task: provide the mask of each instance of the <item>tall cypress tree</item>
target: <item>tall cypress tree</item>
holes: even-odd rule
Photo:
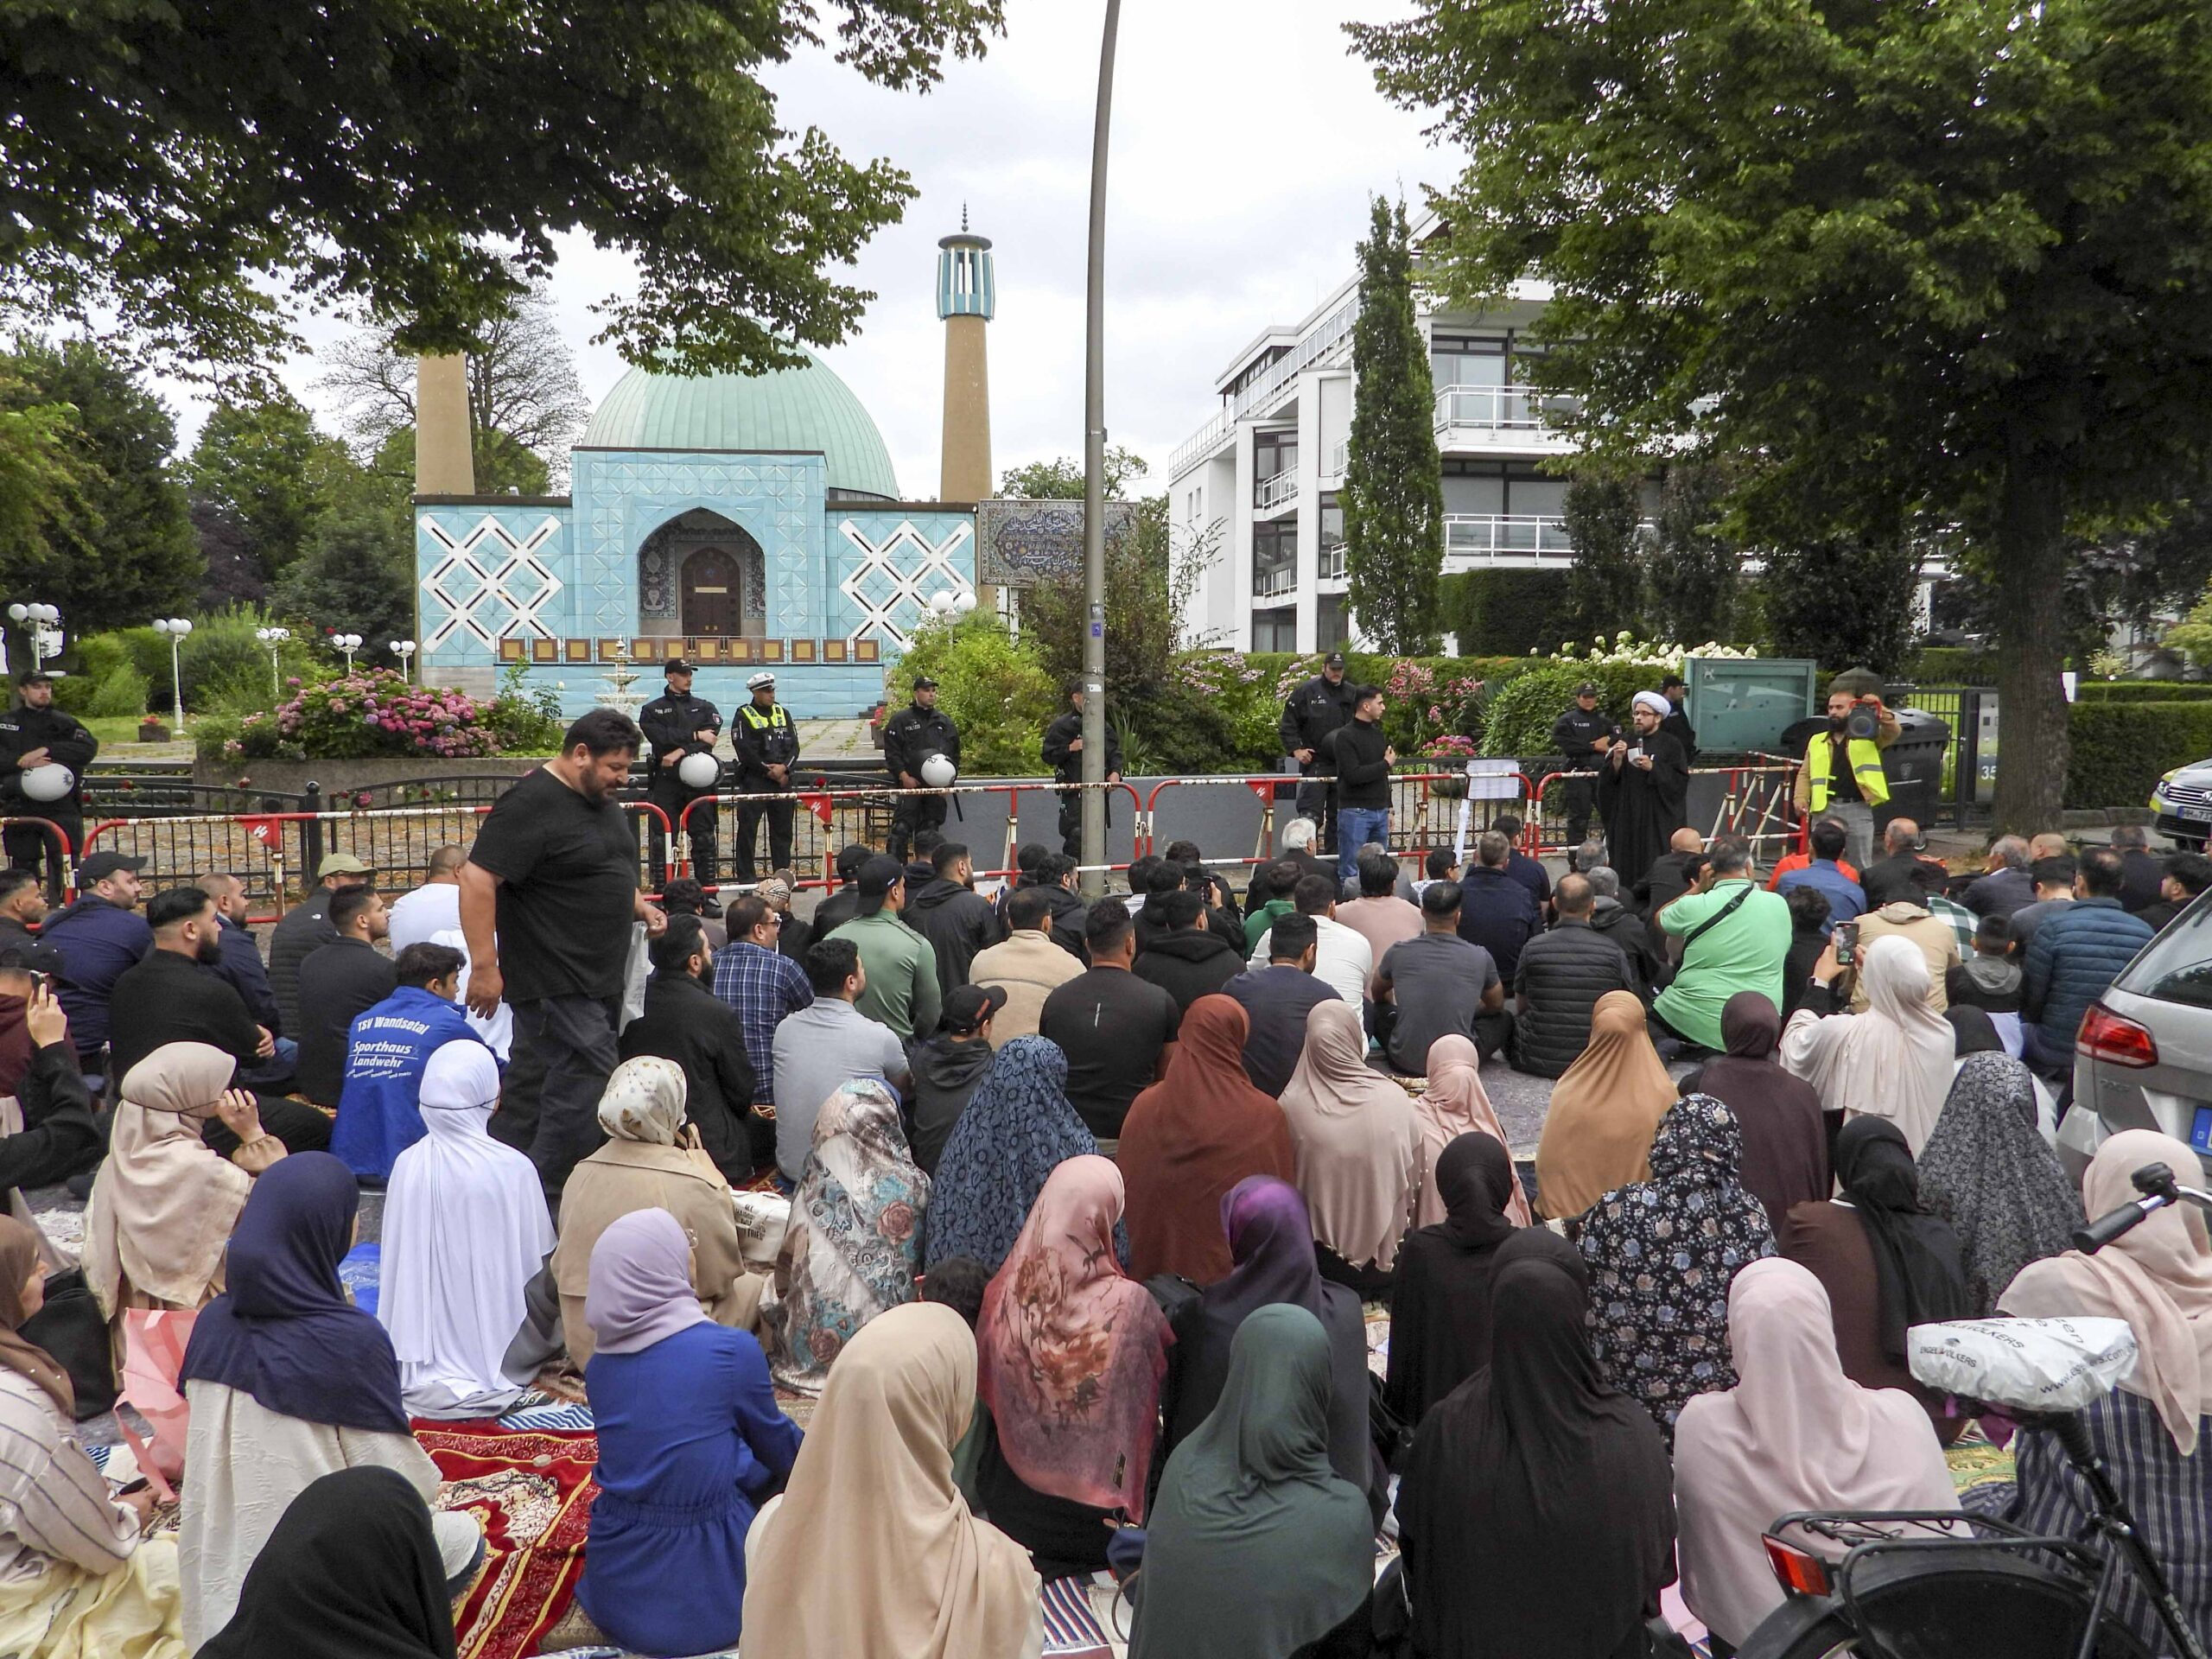
[[[1562,510],[1566,531],[1574,550],[1574,563],[1568,575],[1567,601],[1572,638],[1579,644],[1612,640],[1619,629],[1639,630],[1642,625],[1643,567],[1639,490],[1635,478],[1599,470],[1575,474],[1565,489]]]
[[[1408,221],[1403,206],[1376,199],[1373,203],[1370,237],[1360,245],[1360,311],[1352,332],[1356,385],[1346,470],[1341,493],[1350,607],[1360,632],[1379,651],[1409,654],[1433,653],[1440,645],[1443,516],[1440,455],[1434,435],[1433,387],[1414,302]]]

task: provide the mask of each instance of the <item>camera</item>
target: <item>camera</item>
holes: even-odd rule
[[[1882,706],[1879,697],[1866,696],[1855,699],[1845,723],[1847,735],[1851,739],[1870,741],[1875,739],[1878,732]]]

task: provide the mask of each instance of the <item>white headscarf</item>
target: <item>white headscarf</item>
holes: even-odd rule
[[[1663,720],[1672,713],[1674,707],[1669,699],[1658,692],[1649,690],[1642,690],[1634,694],[1631,704],[1649,707]]]
[[[1904,1135],[1916,1159],[1932,1133],[1949,1090],[1956,1040],[1949,1024],[1929,1006],[1931,983],[1926,958],[1916,944],[1896,934],[1874,939],[1859,965],[1869,1005],[1865,1014],[1819,1016],[1808,1009],[1798,1009],[1782,1035],[1780,1058],[1786,1071],[1813,1084],[1824,1109],[1891,1118]]]
[[[403,1397],[410,1412],[428,1417],[470,1418],[497,1415],[524,1391],[502,1374],[502,1360],[524,1319],[524,1292],[556,1243],[537,1172],[527,1156],[489,1137],[486,1126],[499,1099],[500,1079],[491,1050],[473,1039],[439,1046],[425,1065],[419,1103],[427,1135],[399,1154],[389,1181],[383,1224],[378,1317],[390,1332],[400,1364]]]
[[[680,1065],[661,1057],[639,1056],[620,1063],[610,1075],[596,1111],[601,1128],[616,1139],[664,1146],[676,1145],[677,1132],[685,1122],[689,1082]]]

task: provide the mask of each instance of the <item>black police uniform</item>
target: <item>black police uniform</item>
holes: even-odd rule
[[[1069,747],[1083,736],[1083,714],[1071,708],[1047,728],[1042,741],[1042,758],[1053,767],[1058,782],[1079,785],[1083,778],[1083,751]],[[1082,791],[1077,788],[1061,791],[1058,823],[1065,854],[1071,857],[1081,856]],[[1109,723],[1105,736],[1106,775],[1119,774],[1122,768],[1122,757],[1117,733]]]
[[[73,716],[53,706],[40,709],[21,704],[0,715],[0,811],[8,817],[41,819],[54,825],[67,837],[72,852],[79,850],[84,832],[82,779],[99,748],[98,740]],[[35,825],[9,825],[0,836],[0,842],[12,868],[43,873],[57,902],[64,874],[61,858],[44,861],[56,851],[52,837]],[[52,760],[70,769],[76,780],[67,796],[51,801],[33,800],[22,792],[18,757],[43,747]]]
[[[922,763],[931,754],[942,752],[957,766],[960,756],[959,735],[952,721],[943,710],[911,704],[887,721],[883,732],[884,760],[893,787],[904,787],[901,772],[920,779]],[[903,862],[909,857],[914,837],[922,830],[941,829],[947,814],[947,796],[900,795],[893,809],[889,855]]]
[[[1333,686],[1325,676],[1317,676],[1298,686],[1287,701],[1279,724],[1279,735],[1286,754],[1302,749],[1312,749],[1314,759],[1302,763],[1295,806],[1299,815],[1315,821],[1320,834],[1318,851],[1335,850],[1336,817],[1332,768],[1326,759],[1323,740],[1352,720],[1356,689],[1349,678]]]
[[[791,855],[795,802],[790,798],[791,782],[779,783],[766,770],[770,764],[790,767],[797,763],[800,745],[793,719],[781,703],[772,703],[765,713],[750,699],[737,709],[731,731],[736,758],[738,791],[748,797],[769,796],[781,798],[745,800],[740,803],[734,874],[740,884],[756,880],[755,855],[759,827],[765,817],[769,828],[771,870],[789,867]]]
[[[1554,747],[1565,757],[1567,772],[1577,774],[1594,774],[1599,763],[1599,740],[1618,737],[1620,728],[1603,707],[1586,712],[1573,702],[1556,719],[1552,734]],[[1570,849],[1579,847],[1587,836],[1594,796],[1594,778],[1571,777],[1564,785],[1567,817],[1566,840]]]
[[[694,734],[700,730],[721,731],[723,721],[715,704],[690,694],[669,692],[646,704],[639,713],[639,726],[651,748],[647,798],[666,815],[671,825],[686,824],[695,879],[711,889],[718,881],[717,808],[709,801],[683,818],[684,808],[697,798],[714,795],[715,785],[696,789],[683,781],[676,762],[663,765],[663,756],[679,748],[688,754],[702,747]],[[667,844],[670,836],[655,822],[652,833],[652,880],[658,889],[667,880]]]

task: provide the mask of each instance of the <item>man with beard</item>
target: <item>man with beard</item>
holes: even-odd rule
[[[1610,861],[1624,887],[1633,889],[1656,860],[1669,849],[1671,836],[1684,825],[1688,769],[1679,741],[1660,729],[1671,709],[1668,700],[1655,691],[1637,692],[1632,707],[1634,730],[1626,741],[1611,744],[1599,772],[1598,805],[1605,821]]]
[[[1844,823],[1847,833],[1847,861],[1864,871],[1872,861],[1874,812],[1888,800],[1889,791],[1881,751],[1891,746],[1901,733],[1902,724],[1881,701],[1881,677],[1862,668],[1840,673],[1831,683],[1827,701],[1827,728],[1809,738],[1802,766],[1792,788],[1796,807],[1810,817],[1831,817]],[[1859,716],[1862,731],[1853,732],[1853,715]]]
[[[145,917],[153,931],[153,950],[118,977],[111,999],[112,1075],[119,1078],[153,1050],[172,1041],[209,1044],[230,1053],[243,1068],[251,1068],[274,1054],[273,1035],[267,1028],[257,1024],[242,997],[219,971],[222,955],[221,927],[213,898],[199,887],[184,887],[158,893],[149,902]]]

